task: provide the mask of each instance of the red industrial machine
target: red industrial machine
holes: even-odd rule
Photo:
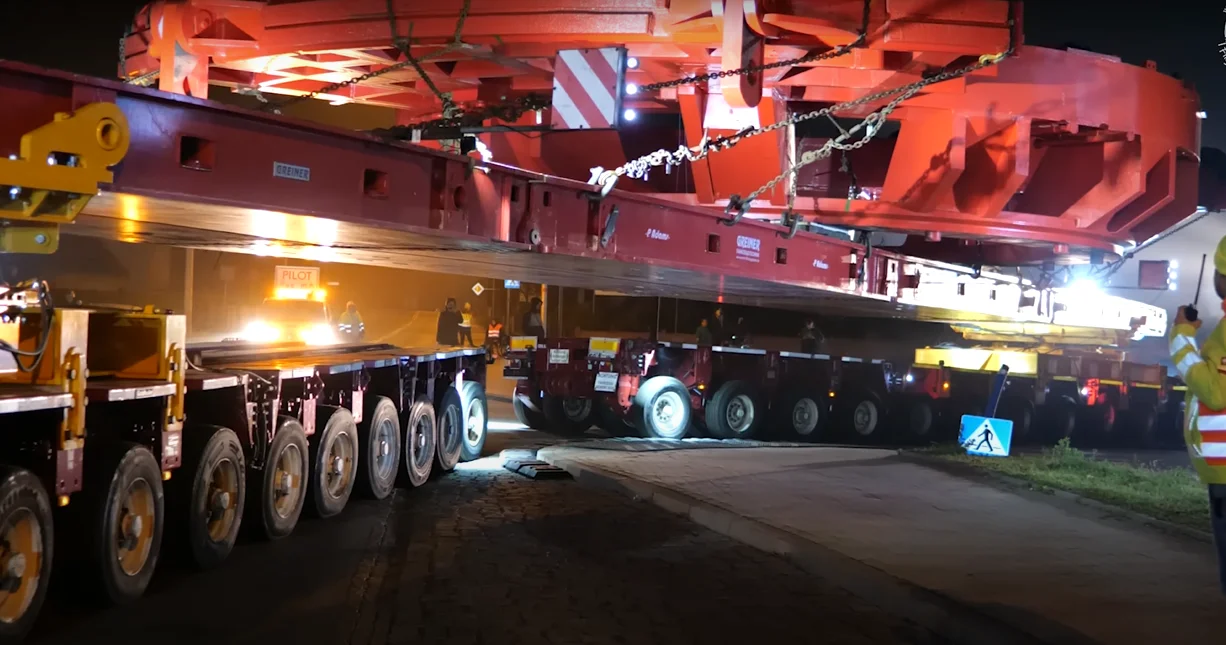
[[[307,96],[336,104],[363,103],[394,111],[385,134],[426,140],[477,131],[497,161],[546,174],[588,181],[658,148],[692,150],[629,168],[616,187],[725,211],[856,229],[904,233],[892,241],[904,253],[965,264],[1002,266],[1106,260],[1187,217],[1196,210],[1199,145],[1198,100],[1194,92],[1150,63],[1141,68],[1098,53],[1022,46],[1021,3],[1002,0],[616,0],[344,0],[160,0],[139,11],[124,47],[122,77],[203,98],[211,85],[256,95],[270,108]],[[853,131],[862,118],[901,97],[887,117]],[[820,110],[852,100],[829,116]]]

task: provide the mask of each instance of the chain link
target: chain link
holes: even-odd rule
[[[975,63],[956,70],[945,70],[935,75],[910,84],[869,94],[859,98],[806,113],[791,114],[784,119],[766,126],[746,128],[734,134],[713,139],[703,138],[698,145],[691,147],[683,145],[672,151],[661,149],[630,161],[614,169],[593,168],[590,183],[601,185],[601,194],[607,194],[622,175],[641,180],[652,167],[667,166],[676,166],[701,160],[713,153],[731,148],[746,139],[768,133],[800,123],[851,109],[892,97],[897,97],[886,106],[891,111],[900,103],[913,96],[925,87],[971,73],[997,63],[1011,53],[1012,49],[1000,54],[983,56]],[[866,126],[863,122],[848,132],[848,136]],[[882,117],[871,114],[865,120],[881,121]],[[804,163],[804,157],[820,151],[807,152],[801,161],[805,166],[816,158]],[[865,141],[852,144],[857,148],[864,145]],[[777,178],[770,183],[771,188],[781,179]],[[837,140],[847,140],[844,135]]]
[[[480,110],[470,111],[436,119],[370,131],[373,135],[392,139],[409,140],[413,138],[413,133],[428,130],[437,129],[481,126],[485,120],[496,119],[509,123],[517,120],[525,114],[543,109],[550,105],[550,98],[536,94],[530,94],[511,101],[487,106]]]
[[[805,56],[735,69],[725,70],[698,75],[692,75],[672,80],[638,86],[639,91],[650,91],[684,85],[700,83],[711,80],[743,75],[841,57],[866,42],[870,15],[871,0],[865,0],[863,9],[862,26],[856,38],[851,42],[824,52],[809,54]]]
[[[933,76],[898,88],[901,92],[885,105],[870,114],[850,129],[843,132],[837,137],[826,142],[821,148],[805,152],[796,163],[762,186],[745,197],[736,207],[742,210],[763,194],[773,190],[778,183],[788,177],[793,176],[801,169],[819,160],[829,157],[836,150],[847,152],[860,149],[873,138],[887,118],[900,104],[913,97],[926,87],[980,70],[996,63],[1005,58],[1005,53],[994,56],[983,56],[975,63],[956,70],[946,70]],[[870,102],[877,94],[809,113],[805,117],[814,118]],[[843,143],[860,130],[866,131],[860,139],[850,144]]]

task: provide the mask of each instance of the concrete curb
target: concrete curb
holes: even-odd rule
[[[1050,503],[1053,499],[1077,505],[1164,532],[1211,544],[1214,540],[1211,533],[1184,526],[1127,509],[1102,502],[1068,491],[1044,487],[1025,480],[926,455],[900,450],[898,455],[904,460],[936,469],[959,477],[980,479],[1010,491],[1030,493],[1033,497]]]
[[[1022,625],[1012,624],[940,593],[917,585],[795,534],[733,512],[683,493],[573,461],[547,448],[538,451],[538,458],[565,470],[581,484],[627,496],[636,501],[648,501],[671,513],[688,517],[691,521],[762,551],[779,555],[891,613],[908,619],[955,643],[969,645],[1035,645],[1043,643],[1086,645],[1093,642],[1085,638],[1051,634],[1033,635]]]

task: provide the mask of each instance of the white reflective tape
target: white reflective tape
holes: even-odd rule
[[[557,56],[561,58],[570,69],[574,78],[579,82],[583,90],[603,117],[613,123],[616,119],[614,97],[611,93],[612,88],[604,87],[596,71],[592,69],[582,52],[575,50],[563,50],[558,52]],[[616,65],[610,66],[616,71]]]
[[[568,128],[575,129],[589,125],[576,106],[560,82],[555,78],[553,87],[554,95],[554,99],[551,104],[551,108],[559,112],[562,119]]]
[[[1219,458],[1226,457],[1226,443],[1219,443],[1209,442],[1207,443],[1201,443],[1199,451],[1202,456],[1208,458]]]
[[[1198,421],[1197,428],[1202,431],[1226,431],[1226,415],[1216,414],[1212,415],[1205,415],[1199,416]]]
[[[1173,338],[1170,343],[1169,350],[1171,356],[1175,356],[1180,351],[1186,347],[1191,346],[1193,351],[1200,352],[1193,337],[1179,335]]]
[[[1179,362],[1176,366],[1176,369],[1185,380],[1188,372],[1192,367],[1201,362],[1200,356],[1194,351],[1189,351]]]

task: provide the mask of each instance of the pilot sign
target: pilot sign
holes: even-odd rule
[[[275,286],[279,288],[311,290],[318,289],[320,281],[320,269],[316,267],[308,267],[280,265],[275,268]]]

